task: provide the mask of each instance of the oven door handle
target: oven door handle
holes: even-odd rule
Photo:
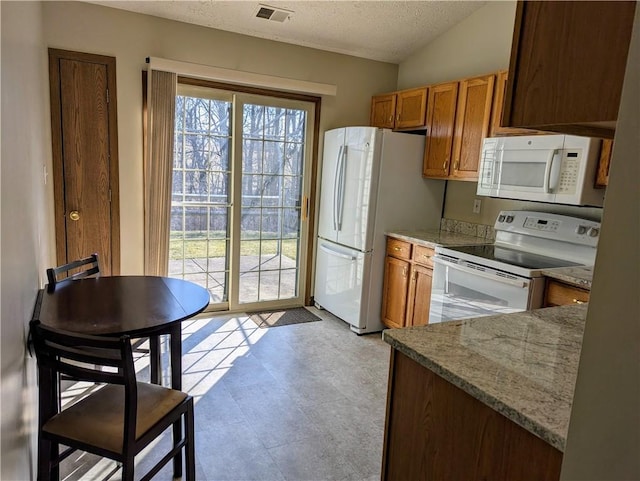
[[[529,287],[529,283],[523,280],[509,279],[497,276],[461,265],[453,263],[435,256],[432,259],[434,263],[443,265],[470,274],[504,284],[524,289]]]

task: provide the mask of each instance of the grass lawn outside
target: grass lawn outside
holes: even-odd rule
[[[198,258],[225,257],[227,240],[222,232],[210,232],[209,236],[219,234],[221,238],[207,239],[205,232],[189,232],[185,235],[180,231],[174,231],[170,233],[169,256],[170,260]],[[280,242],[280,250],[281,254],[296,261],[298,250],[298,239],[284,239],[279,241],[274,239],[259,239],[258,234],[243,233],[244,237],[241,241],[240,256],[274,255],[278,254],[278,242]]]

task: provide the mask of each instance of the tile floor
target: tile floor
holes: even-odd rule
[[[335,481],[378,480],[380,475],[389,355],[389,346],[381,341],[380,334],[358,336],[351,332],[346,324],[326,312],[311,308],[323,321],[261,329],[245,316],[203,317],[183,323],[183,389],[195,397],[197,479],[204,481],[233,480]],[[74,455],[63,464],[61,480],[105,480],[120,479],[120,471],[114,471],[114,463],[85,454]],[[161,455],[157,445],[139,457],[138,462],[143,468]],[[171,480],[172,473],[169,465],[156,476],[154,480]],[[167,433],[158,444],[167,447],[171,437]]]

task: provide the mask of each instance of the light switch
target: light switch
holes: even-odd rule
[[[480,213],[481,207],[481,200],[479,199],[475,199],[474,202],[473,209],[473,213],[478,214]]]

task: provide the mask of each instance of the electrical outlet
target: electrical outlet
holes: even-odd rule
[[[473,213],[478,214],[480,213],[481,207],[481,200],[479,199],[475,199],[474,202],[473,209]]]

